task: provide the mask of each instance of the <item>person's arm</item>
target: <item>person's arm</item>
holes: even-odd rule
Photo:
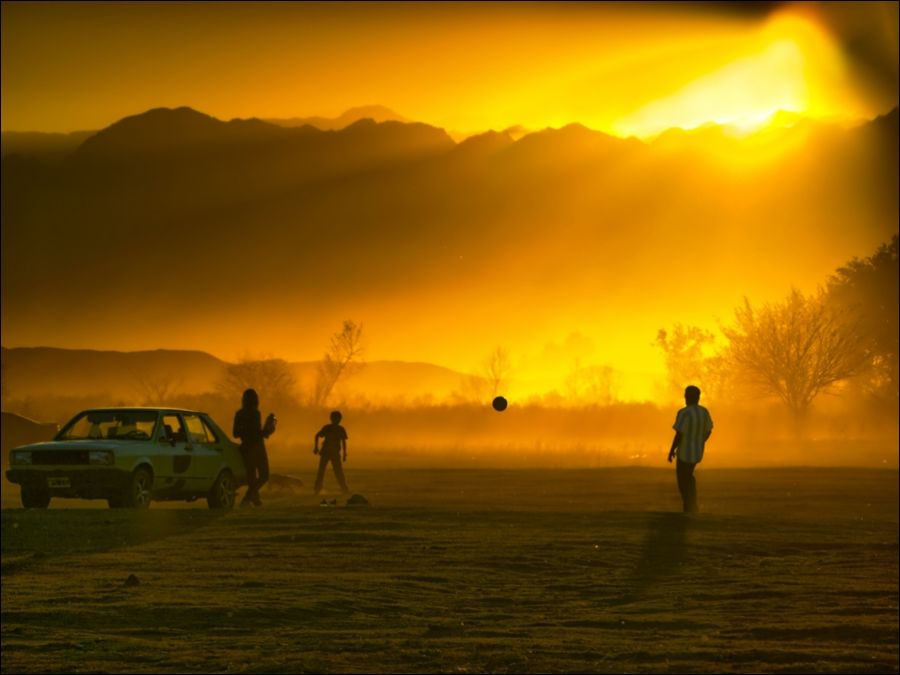
[[[343,457],[343,461],[346,462],[347,460],[347,441],[346,436],[342,439]]]
[[[267,418],[264,426],[262,431],[264,438],[268,439],[271,435],[275,432],[276,428],[277,421],[274,413],[270,413]]]
[[[233,432],[232,436],[235,438],[242,438],[243,434],[243,428],[241,417],[241,412],[237,411],[234,418],[233,428]]]
[[[682,427],[681,421],[684,408],[677,413],[675,422],[672,427],[675,431],[675,435],[669,452],[667,461],[671,463],[676,455],[676,451],[679,446],[682,439],[681,429]]]
[[[314,439],[314,449],[313,453],[317,455],[319,452],[319,446],[318,442],[319,438],[323,435],[321,430],[315,434]]]
[[[668,456],[668,462],[671,463],[675,457],[676,451],[680,443],[681,439],[681,433],[678,431],[676,431]]]

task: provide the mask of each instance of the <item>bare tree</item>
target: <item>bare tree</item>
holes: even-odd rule
[[[619,392],[620,373],[610,366],[606,365],[582,365],[580,359],[576,359],[565,381],[566,398],[570,404],[589,404],[610,405],[617,400]]]
[[[476,374],[465,374],[460,377],[459,388],[455,393],[457,400],[464,403],[482,403],[485,399],[488,388],[488,384],[484,377]]]
[[[498,345],[488,356],[483,363],[482,368],[482,376],[487,386],[492,398],[498,395],[503,388],[509,384],[509,376],[511,369],[511,364],[508,350]]]
[[[282,406],[296,401],[296,379],[287,362],[282,359],[272,358],[253,358],[245,355],[236,363],[227,364],[218,388],[221,393],[232,399],[239,400],[244,390],[251,388],[257,390],[261,400],[272,406]]]
[[[135,373],[136,386],[141,405],[172,405],[172,399],[180,393],[182,378],[176,376],[163,374],[147,375],[142,375]]]
[[[755,310],[747,299],[735,313],[735,326],[723,329],[729,341],[728,358],[741,374],[763,391],[778,396],[797,417],[804,415],[817,395],[834,383],[855,376],[866,366],[867,357],[865,349],[861,349],[856,331],[830,309],[821,293],[808,297],[794,289],[783,302],[765,305]]]
[[[342,377],[346,377],[357,371],[362,365],[361,360],[364,353],[363,340],[363,326],[349,319],[344,321],[341,330],[332,335],[328,350],[318,364],[312,397],[315,406],[325,406],[335,387]]]
[[[712,332],[698,327],[678,323],[670,330],[660,329],[657,334],[656,343],[663,353],[667,374],[667,385],[670,393],[674,396],[680,396],[686,385],[693,384],[699,386],[704,392],[720,394],[724,387],[722,379],[721,357],[716,354],[716,338]]]

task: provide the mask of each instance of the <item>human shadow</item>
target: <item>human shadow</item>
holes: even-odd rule
[[[625,595],[622,599],[623,604],[637,600],[652,586],[678,573],[686,552],[687,539],[691,518],[684,513],[654,513],[650,515],[649,526],[643,541],[639,558],[630,577],[625,584]]]

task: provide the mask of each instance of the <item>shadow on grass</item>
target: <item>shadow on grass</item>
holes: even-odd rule
[[[2,538],[0,572],[4,577],[49,557],[77,554],[81,555],[107,551],[138,545],[168,537],[185,535],[219,520],[226,514],[218,510],[161,510],[153,511],[115,510],[105,511],[92,509],[24,510],[3,510],[0,516],[3,534]]]
[[[623,604],[638,600],[653,586],[667,578],[678,574],[686,553],[687,535],[691,518],[681,513],[655,513],[650,515],[649,526],[641,547],[640,557],[631,576],[625,585],[628,590],[622,600]]]

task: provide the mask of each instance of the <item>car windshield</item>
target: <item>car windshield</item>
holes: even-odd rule
[[[111,439],[147,440],[152,437],[158,415],[157,411],[91,411],[81,413],[62,429],[58,435],[56,440]]]

